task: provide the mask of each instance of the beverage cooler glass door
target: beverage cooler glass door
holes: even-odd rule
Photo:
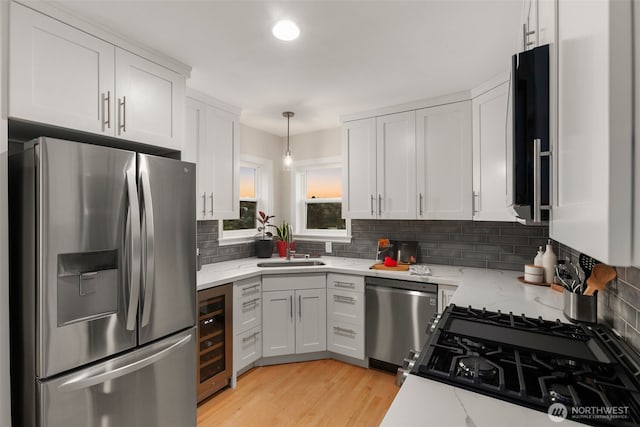
[[[38,240],[34,242],[37,262],[36,305],[36,377],[45,378],[136,346],[136,326],[135,321],[139,275],[139,211],[135,185],[136,156],[133,152],[52,139],[41,139],[35,148],[36,162],[34,197]]]
[[[195,327],[124,355],[73,373],[38,383],[40,402],[38,425],[43,427],[66,426],[139,427],[196,426],[196,402],[195,398],[196,382]]]
[[[140,309],[138,318],[140,327],[139,342],[142,345],[194,325],[196,320],[196,219],[195,206],[196,170],[194,164],[154,156],[138,154],[138,185],[140,197],[141,219],[142,287],[140,295]]]

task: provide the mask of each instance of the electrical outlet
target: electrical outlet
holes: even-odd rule
[[[327,253],[331,253],[332,251],[332,243],[331,241],[327,241],[326,243],[325,241],[325,252]]]

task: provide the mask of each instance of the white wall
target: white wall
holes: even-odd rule
[[[10,382],[9,365],[10,350],[9,345],[9,313],[8,292],[9,288],[8,271],[8,219],[7,215],[8,199],[7,191],[8,171],[8,151],[6,109],[6,59],[7,51],[6,47],[7,39],[7,1],[0,5],[0,145],[0,426],[11,426],[10,399],[10,393],[9,386]]]
[[[290,145],[294,161],[299,160],[306,160],[327,157],[341,156],[341,127],[337,128],[291,136],[290,139]],[[286,136],[283,140],[283,147],[286,147]]]

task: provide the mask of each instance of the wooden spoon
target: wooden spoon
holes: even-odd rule
[[[587,287],[583,295],[593,295],[594,292],[599,291],[605,289],[608,283],[612,280],[616,278],[616,270],[613,268],[605,264],[596,264],[593,268],[590,276],[587,280]]]

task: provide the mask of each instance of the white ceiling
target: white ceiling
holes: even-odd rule
[[[281,113],[290,109],[297,114],[291,121],[291,135],[340,126],[339,116],[469,89],[508,69],[511,54],[516,50],[522,1],[516,0],[325,1],[231,1],[85,0],[81,1],[61,0],[60,4],[68,11],[94,22],[120,35],[161,52],[193,67],[188,86],[242,109],[241,123],[280,136],[286,135],[286,120]],[[300,39],[292,42],[279,41],[271,35],[271,26],[282,17],[296,21],[301,29]]]

